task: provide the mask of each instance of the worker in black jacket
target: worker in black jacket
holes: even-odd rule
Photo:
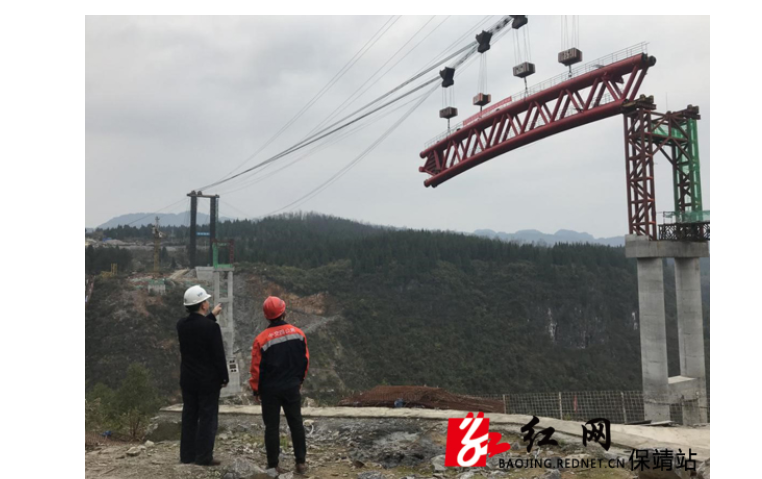
[[[217,426],[220,389],[226,386],[229,380],[228,371],[220,327],[215,320],[222,310],[220,303],[210,313],[209,294],[200,286],[196,285],[187,290],[184,297],[184,304],[190,315],[179,320],[177,326],[181,356],[181,371],[180,380],[183,402],[180,456],[182,463],[195,463],[199,465],[218,465],[221,463],[213,458],[213,452]]]

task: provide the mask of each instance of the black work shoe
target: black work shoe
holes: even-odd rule
[[[214,459],[207,463],[197,463],[197,465],[206,466],[217,466],[221,465],[221,461]]]
[[[268,467],[265,472],[267,473],[267,471],[273,470],[276,472],[276,476],[278,475],[285,474],[286,472],[284,469],[278,466],[274,466],[276,467]]]
[[[296,463],[295,468],[295,472],[296,474],[305,475],[307,474],[308,470],[306,463]]]

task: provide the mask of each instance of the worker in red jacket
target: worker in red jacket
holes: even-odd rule
[[[269,324],[256,338],[253,342],[250,384],[256,401],[261,404],[262,415],[265,426],[265,443],[267,455],[268,468],[274,468],[280,473],[284,471],[279,467],[280,446],[279,433],[280,409],[283,408],[291,434],[296,464],[296,473],[301,474],[306,473],[306,441],[301,412],[301,386],[306,376],[309,365],[309,353],[305,334],[298,328],[286,322],[286,305],[282,299],[270,295],[263,304],[263,313]]]

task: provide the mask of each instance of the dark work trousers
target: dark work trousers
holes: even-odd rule
[[[282,393],[264,394],[260,396],[263,420],[265,425],[265,443],[267,454],[268,469],[279,465],[280,443],[280,436],[279,432],[280,420],[280,409],[283,408],[291,434],[295,458],[297,463],[304,464],[306,460],[306,445],[305,432],[301,412],[301,399],[300,390],[296,388]]]
[[[182,390],[183,401],[182,424],[180,451],[181,463],[194,463],[207,466],[213,459],[213,452],[218,423],[218,411],[220,391],[199,393],[199,392]]]

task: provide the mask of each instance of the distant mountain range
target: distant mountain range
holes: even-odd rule
[[[596,238],[587,233],[582,233],[570,230],[559,230],[553,234],[546,234],[534,229],[526,230],[521,230],[514,233],[496,232],[490,229],[481,229],[474,231],[473,235],[496,239],[508,242],[525,243],[533,243],[537,245],[544,245],[551,246],[557,243],[581,243],[598,244],[612,246],[624,246],[624,236],[618,236],[606,238]]]
[[[553,234],[547,234],[535,229],[522,230],[512,233],[499,232],[489,229],[478,229],[472,233],[478,236],[510,242],[552,246],[558,243],[584,243],[614,246],[624,246],[624,236],[620,236],[605,238],[596,238],[588,233],[562,229]],[[97,229],[113,228],[122,225],[139,226],[152,224],[155,217],[159,216],[161,226],[189,226],[189,212],[180,213],[138,213],[126,214],[115,217],[97,227]],[[197,220],[199,225],[209,224],[209,215],[198,211]],[[218,221],[229,221],[231,218],[221,217]]]
[[[158,215],[161,226],[189,226],[189,212],[183,212],[181,213],[138,213],[126,214],[115,217],[97,227],[99,229],[113,228],[122,225],[128,225],[137,227],[154,223],[154,218]],[[198,211],[197,216],[198,225],[209,224],[209,215]],[[226,221],[230,218],[220,217],[218,221]]]

